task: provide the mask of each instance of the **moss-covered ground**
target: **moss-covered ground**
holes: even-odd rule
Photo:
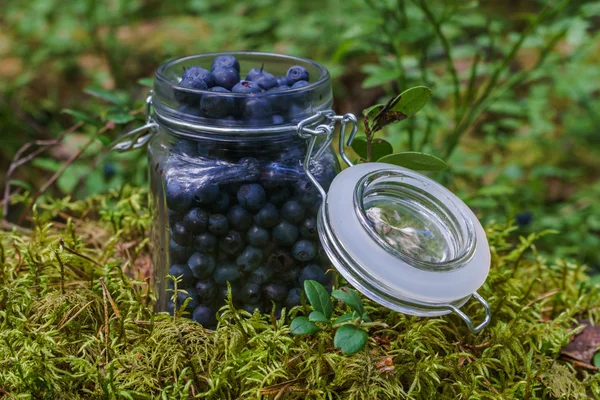
[[[586,284],[585,268],[568,262],[548,262],[535,253],[535,234],[516,243],[509,239],[511,227],[495,225],[487,226],[493,261],[490,276],[480,292],[489,302],[494,316],[489,327],[479,334],[471,334],[457,316],[425,319],[398,314],[365,300],[371,318],[388,325],[371,329],[368,347],[354,356],[344,356],[335,348],[329,331],[310,336],[291,336],[286,322],[267,315],[250,315],[227,306],[221,310],[219,328],[210,332],[188,319],[152,313],[153,296],[145,281],[150,269],[149,222],[145,191],[126,187],[120,191],[75,202],[66,199],[45,201],[34,208],[28,229],[5,224],[0,233],[0,399],[143,399],[150,398],[269,399],[505,399],[600,398],[600,377],[592,365],[561,359],[561,350],[582,327],[577,320],[597,320],[600,303],[599,290]],[[471,301],[464,310],[481,318],[479,305]],[[291,315],[307,312],[307,306],[289,310]],[[343,312],[341,303],[336,312]]]

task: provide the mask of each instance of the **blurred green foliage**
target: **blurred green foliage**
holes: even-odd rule
[[[143,103],[154,69],[165,60],[187,54],[229,50],[264,50],[310,57],[328,66],[333,76],[337,111],[360,114],[362,110],[410,87],[423,84],[433,90],[432,100],[416,117],[384,129],[383,135],[396,151],[424,151],[446,160],[449,170],[431,175],[459,194],[485,218],[501,221],[519,216],[523,225],[521,234],[549,228],[560,230],[560,236],[545,236],[537,245],[552,255],[574,257],[600,269],[600,188],[598,177],[600,173],[600,33],[600,3],[593,1],[509,1],[503,2],[399,0],[210,1],[194,0],[163,2],[154,0],[112,1],[7,0],[0,18],[0,123],[2,130],[0,169],[5,172],[18,148],[33,140],[52,140],[79,120],[84,125],[60,143],[19,168],[11,175],[13,190],[39,189],[78,149],[90,142],[83,154],[60,177],[49,193],[66,193],[79,197],[117,187],[126,182],[142,186],[146,183],[145,153],[109,154],[98,166],[94,163],[103,148],[125,130],[143,123]],[[11,207],[10,219],[18,220],[19,207]]]

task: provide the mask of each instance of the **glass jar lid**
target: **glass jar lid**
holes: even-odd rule
[[[448,304],[461,305],[483,284],[489,271],[490,255],[484,230],[474,214],[461,200],[441,185],[423,175],[404,168],[382,163],[367,163],[348,168],[338,175],[332,183],[320,215],[321,238],[328,246],[330,255],[342,275],[366,295],[379,303],[400,311],[420,315],[427,309],[427,315],[449,313]],[[412,310],[407,305],[414,304],[418,309]]]

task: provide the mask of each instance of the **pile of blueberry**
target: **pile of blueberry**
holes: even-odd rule
[[[332,277],[325,272],[332,267],[319,242],[316,219],[321,200],[319,191],[308,179],[301,166],[307,144],[296,136],[283,144],[261,145],[257,147],[244,147],[244,141],[228,145],[178,139],[171,145],[171,152],[162,170],[169,224],[169,274],[182,278],[180,286],[189,293],[179,295],[178,304],[182,304],[187,297],[192,297],[186,308],[192,318],[206,327],[215,327],[215,313],[225,303],[228,281],[231,286],[233,299],[237,306],[251,312],[257,309],[263,312],[271,312],[274,303],[277,310],[300,304],[302,286],[305,280],[316,280],[327,286],[332,285]],[[312,162],[311,171],[324,188],[328,188],[338,169],[337,159],[333,151],[327,151],[320,159]],[[169,311],[174,312],[173,302],[169,299]]]
[[[240,79],[240,64],[234,56],[229,55],[217,56],[211,65],[211,72],[199,66],[192,66],[184,70],[178,87],[214,92],[214,94],[199,94],[175,88],[174,98],[179,102],[181,111],[187,114],[208,118],[248,121],[271,124],[281,124],[290,119],[295,119],[307,109],[310,96],[306,93],[300,93],[287,97],[284,102],[275,92],[282,92],[307,86],[309,82],[309,73],[303,66],[292,66],[287,72],[286,76],[275,76],[265,70],[263,66],[251,69],[244,79]],[[224,96],[223,93],[232,93],[247,94],[243,98],[231,96]],[[273,96],[254,96],[264,92],[269,92]]]

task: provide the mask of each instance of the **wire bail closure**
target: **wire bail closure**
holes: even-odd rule
[[[333,133],[336,121],[340,121],[339,149],[339,153],[346,164],[351,168],[354,164],[345,152],[345,146],[351,146],[358,130],[358,122],[356,116],[350,113],[342,115],[337,115],[331,110],[325,110],[301,121],[297,126],[297,132],[298,136],[307,140],[307,151],[303,163],[303,169],[308,178],[319,191],[322,199],[319,218],[323,220],[327,218],[326,203],[327,197],[327,193],[317,180],[310,170],[311,163],[314,158],[319,158],[333,141]],[[444,308],[457,315],[463,320],[471,332],[477,333],[484,329],[491,321],[491,311],[489,306],[485,299],[476,292],[472,292],[471,296],[482,305],[485,311],[485,316],[483,321],[476,326],[473,322],[466,314],[453,304],[446,303],[438,304],[428,304],[417,302],[415,304],[423,306],[434,306],[444,309]],[[323,226],[325,231],[325,235],[333,235],[333,231],[328,228],[328,223],[324,221]],[[315,151],[316,142],[321,137],[325,137],[323,144]],[[320,124],[313,128],[311,124],[325,117],[326,123]],[[346,131],[348,123],[352,123],[352,128],[346,141]]]
[[[146,145],[157,131],[158,126],[152,115],[152,107],[153,93],[151,89],[146,99],[146,106],[145,110],[146,116],[146,124],[130,131],[117,138],[114,142],[110,144],[109,149],[121,152],[138,149]]]

